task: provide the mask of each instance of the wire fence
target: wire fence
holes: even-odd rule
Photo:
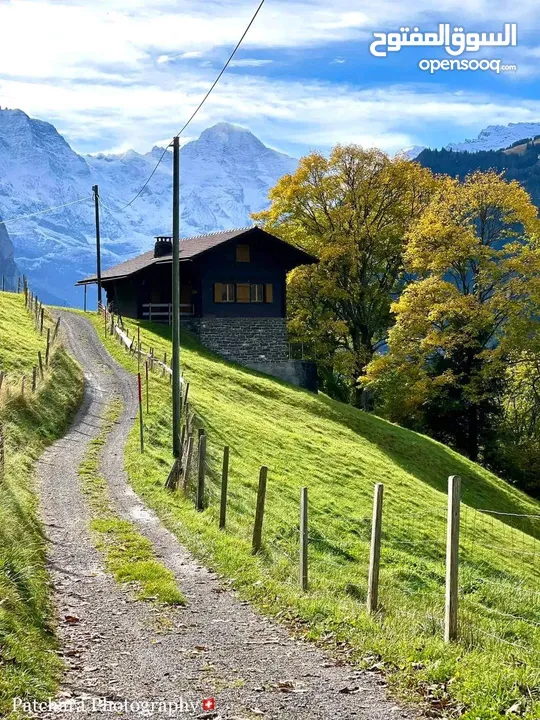
[[[307,592],[315,598],[337,597],[359,607],[366,606],[374,621],[384,624],[392,621],[406,623],[411,632],[419,636],[444,637],[449,641],[462,643],[465,648],[483,650],[495,645],[509,664],[527,663],[530,668],[540,668],[540,515],[479,508],[460,502],[456,534],[450,539],[449,526],[454,522],[444,497],[426,506],[411,497],[404,502],[402,496],[390,492],[385,500],[379,537],[374,537],[374,509],[367,503],[348,514],[339,509],[330,496],[325,504],[311,501],[308,506],[308,579]],[[256,525],[256,500],[251,483],[226,485],[220,449],[208,445],[203,421],[192,402],[185,408],[183,440],[178,482],[175,486],[207,513],[209,522],[220,522],[226,514],[226,531],[240,534],[247,541],[255,528],[246,524],[246,503],[253,503],[253,518]],[[265,504],[261,546],[257,553],[263,565],[283,587],[301,589],[302,565],[300,498],[287,497],[288,507],[297,506],[296,517],[284,516],[277,500],[291,490],[273,486],[270,475]],[[449,632],[449,602],[455,609],[455,633]],[[449,581],[449,562],[455,563],[456,574],[455,583]],[[203,434],[206,439],[201,472],[200,439]],[[116,326],[124,335],[118,341],[125,344],[126,330],[120,320]],[[163,377],[162,368],[155,364],[153,374]],[[375,580],[376,584],[376,604],[370,591]],[[378,558],[372,554],[377,541],[380,545]],[[149,356],[154,352],[147,342]]]
[[[23,276],[18,278],[17,288],[12,291],[4,290],[4,292],[11,292],[24,295],[25,308],[32,320],[36,334],[43,338],[42,349],[38,350],[33,358],[26,358],[26,366],[32,370],[25,372],[8,372],[0,367],[0,403],[5,403],[22,395],[35,393],[46,380],[52,355],[53,347],[57,340],[60,324],[60,319],[54,321],[36,295],[29,287],[27,279]]]

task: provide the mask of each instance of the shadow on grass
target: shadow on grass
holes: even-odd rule
[[[268,381],[268,376],[222,358],[203,347],[193,335],[182,328],[181,341],[183,347],[218,365],[239,370],[246,378],[246,383],[240,383],[247,389],[256,394],[275,397],[316,412],[318,416],[339,424],[373,444],[399,467],[446,497],[448,476],[459,475],[462,479],[462,501],[473,509],[519,514],[530,513],[531,505],[534,501],[502,480],[490,479],[487,471],[475,470],[475,465],[458,453],[431,439],[340,402],[321,394],[317,395],[295,387],[273,377],[272,382],[297,396],[298,400],[284,397],[280,391],[250,383],[249,378]],[[170,326],[138,321],[142,331],[146,329],[166,341],[171,341],[171,331]],[[540,528],[523,529],[520,519],[509,516],[499,516],[499,520],[534,537],[540,538]],[[210,425],[208,418],[201,417],[202,422],[220,438],[222,434],[219,428]],[[445,498],[441,497],[441,505],[445,504]]]

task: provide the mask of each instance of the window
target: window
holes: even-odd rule
[[[236,287],[236,297],[238,303],[251,303],[251,294],[250,287],[251,287],[249,283],[238,283]]]
[[[251,303],[264,303],[264,284],[251,284]]]
[[[243,244],[236,244],[236,261],[239,262],[250,263],[250,246]]]
[[[217,303],[231,303],[235,302],[235,285],[232,283],[216,283],[214,287],[214,301]]]
[[[273,284],[251,283],[216,283],[214,286],[214,303],[273,303]]]

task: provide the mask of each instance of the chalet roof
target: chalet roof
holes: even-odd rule
[[[284,241],[277,237],[257,227],[246,227],[237,229],[195,236],[180,240],[180,262],[189,261],[222,244],[245,235],[263,235],[281,244],[297,256],[297,264],[313,264],[318,260],[303,250]],[[154,257],[154,248],[136,257],[116,265],[102,272],[102,282],[123,278],[134,274],[153,265],[172,263],[172,254]],[[94,275],[79,281],[75,285],[93,284],[97,282],[97,277]]]

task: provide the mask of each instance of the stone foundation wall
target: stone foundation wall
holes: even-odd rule
[[[281,379],[301,387],[317,392],[317,372],[314,362],[288,360],[288,342],[285,318],[184,318],[181,323],[199,339],[204,346],[227,359]]]
[[[201,343],[211,350],[228,359],[244,364],[251,362],[279,362],[288,359],[288,342],[285,318],[200,318],[198,322],[197,334]]]

